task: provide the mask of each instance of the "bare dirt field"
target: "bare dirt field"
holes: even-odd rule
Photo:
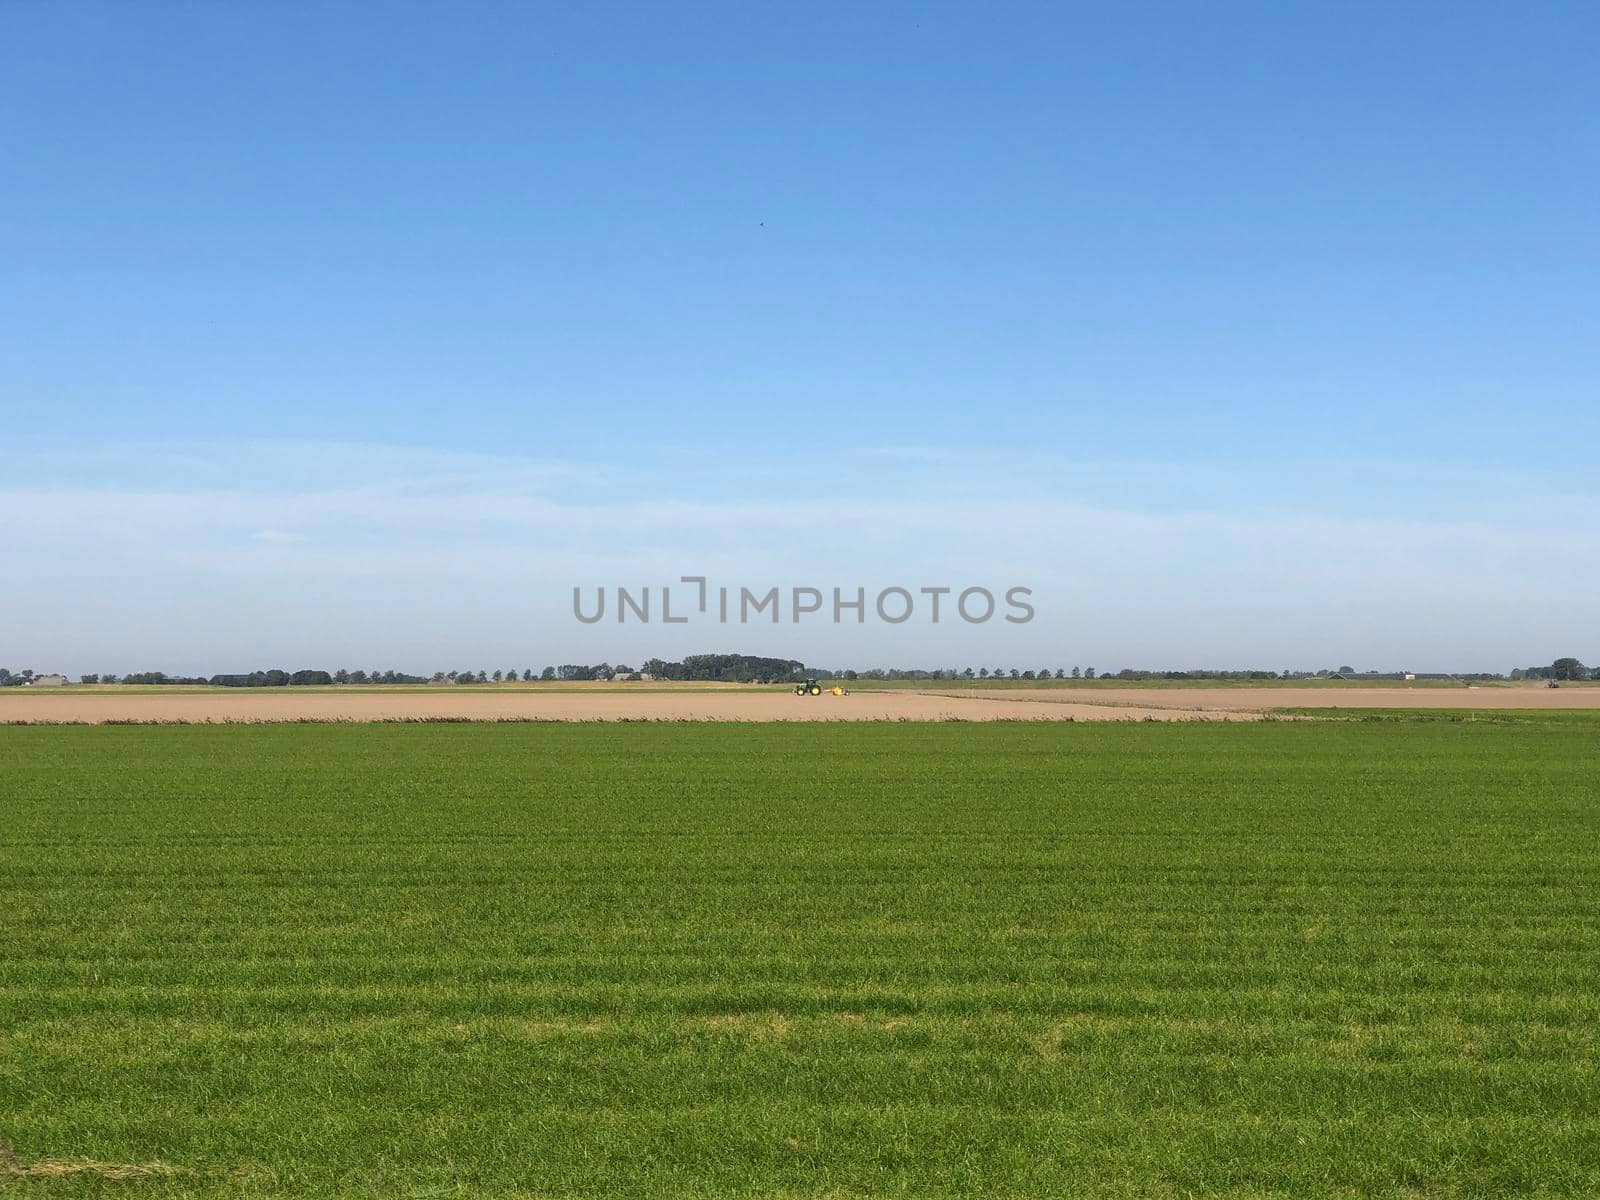
[[[1551,710],[1600,708],[1600,688],[1565,686],[1554,690],[1538,683],[1475,687],[1308,687],[1174,688],[1166,689],[1097,687],[1087,695],[1078,689],[1019,688],[991,691],[976,689],[929,689],[929,693],[959,697],[983,696],[996,701],[1014,700],[1044,704],[1066,701],[1075,706],[1086,702],[1098,706],[1125,706],[1173,711],[1246,713],[1285,708],[1344,709],[1532,709]]]
[[[6,689],[0,693],[0,721],[29,723],[367,721],[403,720],[716,721],[1252,720],[1275,708],[1579,709],[1600,707],[1600,689],[1502,686],[1481,688],[1286,688],[933,689],[851,693],[845,696],[797,697],[790,693],[738,688],[716,691],[536,691],[279,691],[187,690],[181,693]]]
[[[53,692],[48,694],[0,695],[0,722],[61,723],[103,723],[109,721],[188,722],[356,721],[447,719],[584,721],[589,720],[720,721],[1025,720],[1254,719],[1254,713],[1148,705],[1109,705],[1005,696],[939,695],[901,691],[801,698],[790,693],[746,690],[713,693],[539,692],[305,693],[239,693],[217,692],[170,695]]]

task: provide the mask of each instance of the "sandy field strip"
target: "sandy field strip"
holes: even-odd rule
[[[1063,689],[1037,688],[997,689],[937,689],[937,694],[958,697],[982,696],[994,700],[1015,700],[1029,704],[1066,703],[1170,710],[1248,712],[1287,708],[1348,709],[1394,708],[1403,709],[1600,709],[1600,688],[1580,687],[1548,688],[1541,684],[1488,687],[1454,688],[1307,687],[1154,689],[1127,688]]]
[[[1255,713],[1165,705],[1102,705],[1053,696],[1047,701],[1007,696],[933,695],[904,691],[801,697],[788,693],[746,691],[710,694],[549,692],[375,694],[312,692],[297,694],[287,688],[281,693],[190,693],[172,696],[58,692],[0,695],[0,722],[57,723],[103,723],[109,721],[187,722],[364,721],[426,719],[583,721],[587,720],[738,721],[1140,720],[1255,719]]]
[[[1486,688],[1395,688],[995,689],[889,690],[814,697],[738,688],[715,692],[478,690],[360,691],[186,691],[180,694],[118,693],[114,690],[41,692],[14,688],[0,690],[0,723],[209,722],[369,721],[406,720],[697,721],[1184,720],[1255,720],[1268,710],[1283,708],[1600,709],[1600,688],[1490,687]]]

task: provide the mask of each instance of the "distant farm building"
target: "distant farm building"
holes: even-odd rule
[[[39,686],[48,687],[63,686],[68,683],[67,677],[60,674],[35,675],[30,681],[29,686]]]

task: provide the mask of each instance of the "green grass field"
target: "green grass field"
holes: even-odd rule
[[[1557,719],[1090,725],[313,725],[0,728],[0,1134],[16,1147],[0,1185],[19,1194],[361,1196],[1581,1196],[1600,1192],[1600,804],[1594,754],[1600,722]],[[115,1180],[111,1168],[154,1163],[169,1173]]]

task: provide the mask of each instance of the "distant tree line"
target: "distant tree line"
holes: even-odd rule
[[[351,672],[344,670],[331,673],[325,670],[305,669],[289,672],[278,668],[245,673],[216,674],[209,677],[172,675],[157,671],[131,673],[120,677],[114,674],[86,674],[80,677],[83,684],[184,685],[205,685],[225,687],[260,687],[326,685],[336,683],[370,683],[417,684],[429,682],[425,677],[393,671]]]
[[[395,685],[444,684],[470,685],[509,682],[573,682],[647,679],[692,682],[784,683],[809,677],[867,681],[882,680],[930,681],[997,680],[1033,681],[1054,679],[1140,681],[1239,681],[1343,679],[1355,681],[1422,680],[1494,681],[1508,676],[1488,672],[1455,674],[1358,671],[1349,666],[1311,670],[1214,669],[1150,670],[1129,668],[1101,673],[1094,667],[1020,668],[990,667],[823,669],[798,660],[738,654],[687,655],[680,661],[649,658],[636,668],[623,664],[571,664],[519,669],[438,671],[427,677],[394,670],[303,669],[291,672],[280,669],[190,677],[154,671],[80,676],[84,684],[203,685],[251,688],[320,685]],[[1509,673],[1512,680],[1600,681],[1600,668],[1590,669],[1575,657],[1562,657],[1548,666],[1519,668]],[[36,677],[32,669],[15,672],[0,666],[0,687],[25,685]]]
[[[290,673],[280,669],[273,669],[242,674],[217,674],[205,681],[214,686],[237,687],[322,686],[338,683],[366,683],[417,684],[427,682],[427,678],[394,671],[352,672],[343,669],[332,673],[325,670],[303,669]]]
[[[484,670],[437,672],[426,681],[437,684],[448,683],[461,684],[515,682],[519,680],[519,672],[515,669],[489,671]],[[547,681],[557,679],[556,668],[546,666],[537,678]],[[520,679],[528,683],[536,678],[534,671],[530,667],[520,673]]]

